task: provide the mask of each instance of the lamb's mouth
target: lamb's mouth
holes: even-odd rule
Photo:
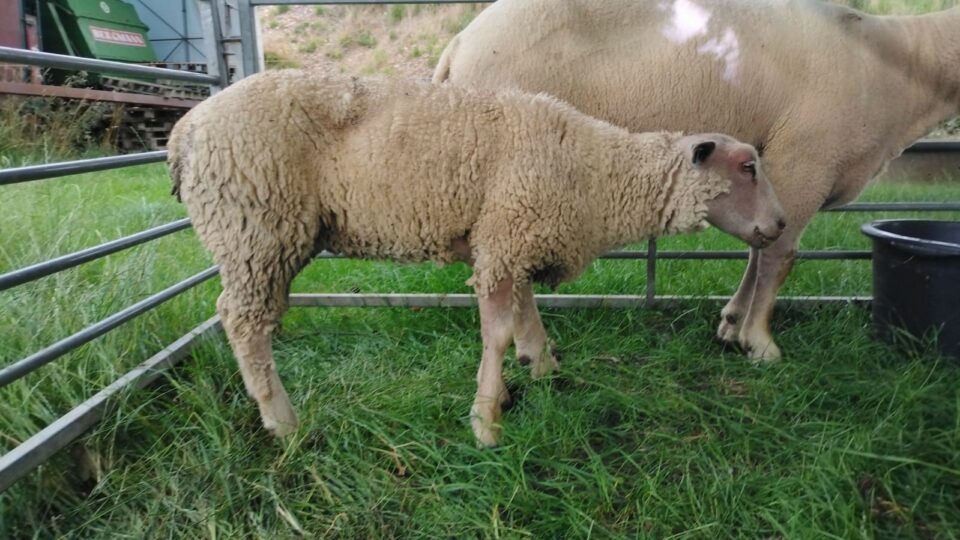
[[[757,249],[763,249],[767,247],[778,239],[780,235],[778,234],[772,236],[768,236],[762,233],[759,227],[755,227],[751,238],[748,242],[751,246]]]

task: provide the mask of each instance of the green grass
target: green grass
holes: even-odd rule
[[[389,7],[389,17],[391,21],[395,24],[400,22],[405,17],[406,13],[406,5],[400,4],[394,4]]]
[[[479,12],[476,8],[471,8],[459,14],[456,18],[445,21],[444,26],[447,32],[453,35],[457,34],[463,30],[476,16]]]
[[[273,51],[266,51],[264,54],[264,62],[267,69],[281,69],[298,68],[302,67],[300,61],[296,59],[287,57],[280,53]]]
[[[300,412],[303,428],[287,442],[276,442],[263,431],[222,336],[207,341],[160,385],[123,396],[71,453],[92,462],[97,482],[78,478],[68,451],[0,495],[0,537],[369,537],[822,538],[956,537],[960,526],[960,417],[959,366],[922,352],[905,355],[871,340],[869,313],[858,307],[779,310],[774,329],[788,358],[763,369],[710,341],[720,305],[692,301],[682,307],[656,310],[544,310],[544,323],[563,351],[562,373],[550,380],[531,382],[525,370],[508,359],[507,377],[518,404],[504,415],[504,446],[495,450],[476,450],[467,420],[481,348],[474,310],[348,309],[291,309],[275,342],[282,377]],[[162,165],[5,187],[0,206],[0,273],[181,217]],[[142,297],[204,269],[211,262],[190,231],[0,294],[0,365],[8,364]],[[0,391],[0,452],[6,451],[208,316],[220,285],[210,282]],[[294,291],[466,292],[467,267],[324,260],[311,265],[294,284]],[[665,294],[731,294],[743,262],[675,262],[659,265],[658,292]],[[784,288],[787,294],[869,294],[869,262],[802,262]],[[644,289],[644,264],[604,260],[559,292],[636,294]],[[804,249],[867,248],[858,224],[881,215],[825,214],[817,217],[804,240]],[[860,200],[960,200],[960,183],[925,186],[873,186]],[[702,235],[662,240],[662,249],[741,249],[739,244],[710,230]]]

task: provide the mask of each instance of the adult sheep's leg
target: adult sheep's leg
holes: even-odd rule
[[[516,357],[521,365],[531,365],[531,376],[536,379],[553,372],[560,368],[554,355],[536,305],[531,283],[519,287],[517,294],[518,305],[514,315]]]
[[[814,182],[808,179],[828,179],[832,177],[821,169],[810,165],[818,163],[811,159],[800,159],[796,156],[785,160],[781,154],[780,159],[770,158],[768,172],[770,178],[795,178],[792,182],[780,183],[777,187],[777,193],[786,213],[787,226],[778,240],[763,250],[759,250],[756,265],[756,282],[748,310],[744,315],[737,341],[751,359],[764,362],[775,361],[781,358],[781,351],[775,342],[770,330],[770,320],[778,292],[792,268],[801,235],[814,215],[823,205],[833,187],[833,181]],[[798,166],[786,171],[781,166],[784,162],[805,164],[809,166]],[[796,180],[805,178],[806,182]]]
[[[774,340],[769,325],[778,291],[792,268],[799,234],[779,240],[776,244],[760,252],[755,290],[750,306],[740,331],[738,340],[750,359],[765,362],[775,361],[781,359],[781,352]]]
[[[489,295],[479,294],[479,306],[483,347],[482,359],[477,375],[478,386],[471,412],[471,424],[478,444],[488,447],[497,446],[501,433],[500,421],[503,403],[509,399],[502,373],[503,360],[514,334],[514,324],[512,300],[513,296],[513,283],[511,279],[503,279]]]

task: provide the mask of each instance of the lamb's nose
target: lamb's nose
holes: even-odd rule
[[[777,221],[777,225],[780,231],[784,230],[786,227],[786,223],[782,218]]]

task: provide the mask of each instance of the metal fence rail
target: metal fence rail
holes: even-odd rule
[[[289,301],[290,307],[341,307],[364,308],[406,307],[429,308],[462,308],[477,307],[477,295],[464,293],[444,294],[406,294],[398,293],[342,294],[328,293],[330,294],[291,294]],[[560,309],[633,309],[643,307],[657,306],[694,301],[725,302],[730,297],[709,295],[700,296],[660,295],[651,300],[648,296],[633,295],[539,294],[535,296],[538,307]],[[801,296],[783,298],[777,301],[782,305],[799,306],[819,305],[827,303],[864,304],[870,302],[870,297],[856,296],[847,297]]]
[[[82,433],[96,421],[105,402],[123,389],[134,385],[143,386],[156,378],[162,369],[184,357],[197,337],[208,334],[219,328],[219,319],[215,316],[156,355],[0,458],[0,491],[30,471]],[[217,275],[218,267],[212,267],[129,306],[40,351],[0,369],[0,388],[46,364]],[[89,71],[179,81],[209,85],[213,91],[225,82],[220,60],[224,59],[223,44],[218,42],[212,48],[211,74],[205,74],[0,47],[0,62]],[[190,224],[189,219],[182,219],[109,242],[0,275],[0,291],[31,281],[188,228]],[[0,186],[164,161],[167,156],[166,150],[23,167],[0,170]],[[204,10],[216,13],[216,9],[210,9],[211,0],[199,0]],[[204,24],[214,24],[211,19]]]
[[[826,210],[828,212],[880,212],[884,211],[905,212],[940,212],[949,211],[951,212],[960,211],[960,203],[926,202],[915,202],[911,203],[851,203],[837,208]],[[956,151],[954,152],[960,152],[960,145]]]
[[[11,184],[106,170],[165,161],[167,157],[167,150],[140,153],[72,161],[27,166],[23,167],[0,170],[0,185]]]
[[[906,153],[951,153],[960,152],[960,140],[944,140],[924,139],[915,143],[904,151]]]
[[[173,233],[190,227],[190,221],[187,217],[173,222],[162,225],[125,237],[96,246],[65,255],[40,263],[0,275],[0,291],[59,272],[108,255]]]
[[[5,386],[90,341],[106,333],[110,330],[154,308],[187,290],[217,275],[218,267],[212,267],[126,308],[68,337],[0,370],[0,388]]]
[[[81,435],[99,420],[103,408],[109,399],[128,389],[145,387],[158,378],[163,371],[179,362],[188,355],[194,343],[198,338],[210,335],[220,328],[219,316],[214,316],[198,326],[135,368],[34,435],[0,458],[0,493],[6,489],[17,480],[34,469]]]
[[[43,67],[100,72],[138,77],[148,77],[201,84],[210,85],[216,85],[220,83],[220,79],[215,76],[199,73],[110,61],[49,53],[6,47],[0,47],[0,62],[31,65]]]
[[[106,402],[127,388],[144,386],[157,378],[162,370],[184,358],[197,338],[211,334],[219,329],[219,318],[212,317],[0,458],[0,492],[79,436],[97,421]],[[233,46],[238,39],[224,31],[234,23],[225,23],[216,0],[198,0],[207,34],[217,37],[212,45],[208,44],[210,75],[0,47],[0,62],[115,73],[141,77],[145,76],[210,85],[215,88],[226,84],[226,44]],[[606,254],[605,259],[646,260],[646,295],[538,295],[538,302],[545,307],[568,308],[628,308],[689,300],[694,297],[656,295],[656,260],[727,260],[748,258],[744,251],[658,251],[656,240],[650,240],[645,251],[623,251]],[[0,370],[0,388],[18,379],[72,350],[216,275],[218,268],[212,267],[138,302],[46,348]],[[0,275],[1,291],[190,227],[185,218],[103,244]],[[291,306],[392,307],[467,307],[476,305],[476,296],[467,294],[321,294],[317,295],[291,295]],[[23,167],[0,171],[0,185],[4,185],[163,161],[167,157],[164,151]],[[382,0],[237,0],[239,41],[242,51],[241,77],[256,72],[259,66],[254,8],[267,5],[366,5],[390,3]],[[960,203],[931,203],[853,204],[833,211],[861,212],[870,211],[960,211]],[[798,254],[801,259],[831,260],[870,259],[870,251],[805,251]],[[906,151],[911,153],[960,152],[960,141],[920,141]],[[788,297],[779,299],[780,303],[803,304],[830,302],[868,302],[866,297]],[[430,3],[448,4],[481,3],[464,0],[406,0],[392,3],[421,4]],[[698,299],[719,301],[727,298],[709,296]],[[333,254],[321,254],[320,259],[341,258]]]
[[[318,1],[304,0],[248,0],[249,6],[298,5],[371,5],[394,4],[468,4],[493,3],[494,0],[404,0],[386,2],[382,0],[322,0]]]

